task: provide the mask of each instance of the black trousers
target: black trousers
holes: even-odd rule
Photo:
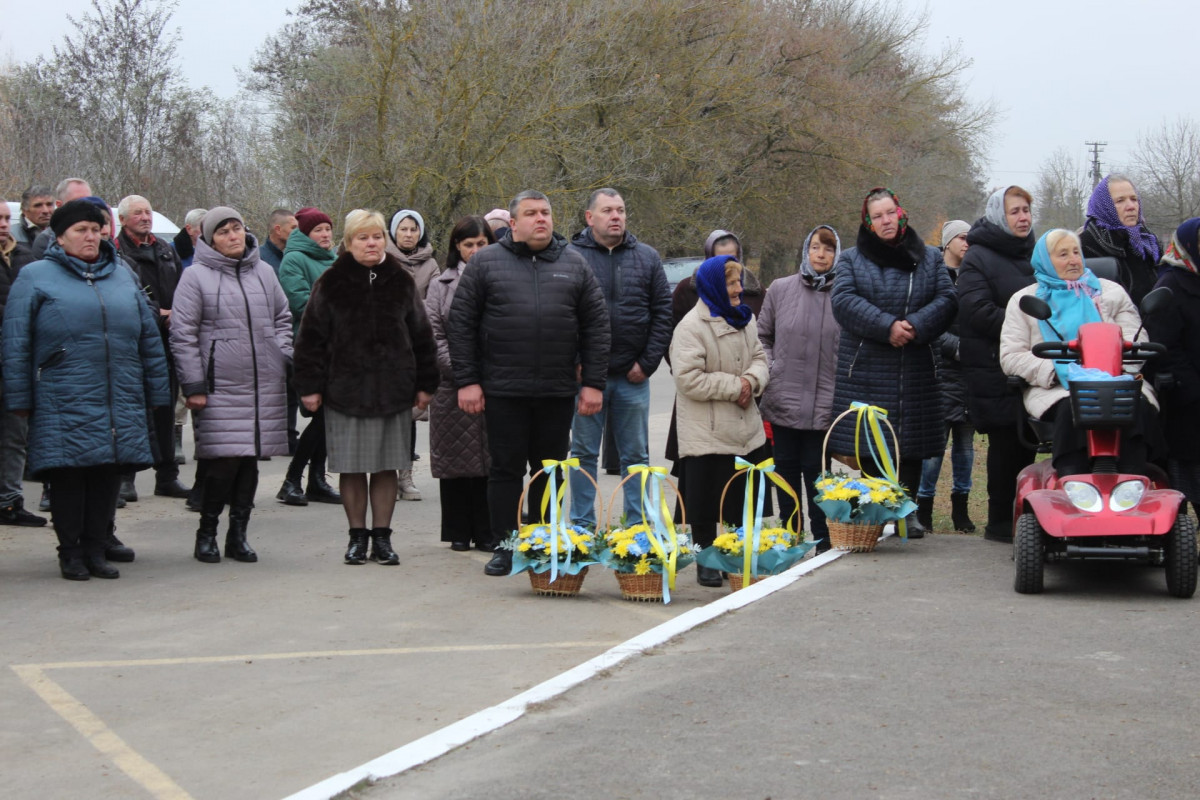
[[[105,538],[115,512],[121,477],[115,464],[87,467],[61,468],[46,471],[44,479],[54,487],[53,524],[59,542],[58,551],[61,558],[104,554]]]
[[[1054,438],[1052,452],[1053,464],[1058,476],[1091,473],[1093,468],[1088,450],[1087,432],[1075,426],[1070,400],[1066,398],[1058,402],[1042,416],[1042,420],[1054,422]],[[1140,400],[1141,406],[1137,420],[1133,427],[1121,429],[1117,462],[1117,470],[1123,473],[1144,475],[1148,464],[1147,429],[1157,426],[1157,412],[1143,396]]]
[[[546,459],[562,460],[568,455],[571,426],[575,409],[575,397],[490,397],[486,397],[485,416],[491,462],[487,490],[490,519],[493,541],[498,542],[515,530],[519,515],[519,502],[526,474],[536,476],[529,492],[530,508],[538,507],[546,479],[540,462]]]
[[[253,456],[243,457],[226,457],[198,460],[198,465],[203,462],[204,472],[203,507],[204,513],[218,515],[227,504],[230,508],[231,517],[242,511],[248,517],[257,488],[259,471],[257,458]]]
[[[321,406],[312,416],[305,430],[300,434],[293,457],[287,471],[287,478],[299,484],[302,478],[305,468],[310,466],[309,477],[311,481],[314,475],[323,475],[325,471],[326,455],[326,436],[323,409]]]
[[[488,477],[443,478],[439,480],[441,515],[441,541],[483,544],[489,544],[492,540],[490,517],[488,501]]]
[[[988,525],[996,525],[1011,533],[1017,478],[1022,469],[1034,462],[1036,451],[1024,446],[1018,437],[1015,424],[978,431],[988,437],[987,459]]]
[[[825,431],[794,429],[778,425],[772,425],[774,441],[773,450],[777,471],[792,487],[799,497],[807,497],[807,509],[815,539],[825,539],[828,535],[826,516],[816,503],[817,492],[815,486],[816,479],[827,467],[821,460]],[[802,530],[803,518],[792,499],[782,491],[778,489],[779,515],[784,525],[795,509],[797,516],[795,524],[796,530]]]

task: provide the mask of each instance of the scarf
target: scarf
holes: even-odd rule
[[[708,258],[698,268],[695,277],[695,283],[700,299],[705,303],[713,317],[720,317],[737,330],[744,328],[753,317],[751,309],[743,303],[737,306],[731,304],[726,285],[725,266],[728,261],[735,260],[733,256],[726,255]]]
[[[836,231],[830,225],[819,225],[810,232],[804,241],[801,251],[800,274],[803,281],[817,291],[827,291],[832,288],[837,261],[841,254],[840,239]],[[817,231],[823,228],[833,233],[836,244],[835,248],[834,265],[824,273],[816,273],[810,262],[809,255],[809,247]]]
[[[989,197],[986,204],[984,218],[1009,235],[1016,236],[1007,222],[1004,200],[1006,192],[1014,186],[1007,186],[993,192]]]
[[[1196,274],[1200,265],[1200,218],[1191,218],[1182,223],[1176,230],[1162,258],[1162,264],[1183,269]]]
[[[389,235],[391,236],[393,243],[396,241],[395,232],[399,224],[406,218],[412,218],[418,226],[418,242],[425,237],[425,224],[423,218],[418,212],[408,209],[402,209],[393,215],[389,225]]]
[[[860,225],[856,240],[856,247],[873,263],[881,267],[900,269],[912,273],[925,258],[926,246],[915,229],[908,227],[895,244],[889,244],[884,242],[864,225]]]
[[[908,219],[906,211],[902,208],[899,200],[895,193],[885,187],[877,187],[870,190],[864,198],[861,211],[861,217],[862,225],[869,231],[874,232],[867,208],[869,197],[878,192],[883,191],[888,193],[896,204],[899,219],[898,222],[898,241],[904,238],[908,225]]]
[[[1137,223],[1133,226],[1126,226],[1121,223],[1109,190],[1109,183],[1111,176],[1106,176],[1094,189],[1089,199],[1086,213],[1090,221],[1094,222],[1098,234],[1102,231],[1124,231],[1128,236],[1130,250],[1138,255],[1144,260],[1153,262],[1158,260],[1161,250],[1157,237],[1144,227],[1144,220],[1139,206],[1139,215]],[[1124,250],[1114,245],[1110,237],[1099,235],[1101,239],[1116,251]]]
[[[1077,281],[1067,281],[1059,276],[1051,260],[1047,243],[1049,232],[1039,239],[1031,259],[1037,282],[1036,296],[1046,301],[1052,309],[1051,319],[1038,322],[1044,341],[1059,341],[1055,329],[1062,335],[1064,341],[1069,341],[1077,337],[1080,326],[1086,323],[1103,321],[1098,306],[1101,293],[1100,281],[1087,267]],[[1055,369],[1062,387],[1069,386],[1067,368],[1071,362],[1055,361]]]

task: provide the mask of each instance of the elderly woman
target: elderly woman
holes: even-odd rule
[[[292,315],[294,334],[298,332],[301,320],[316,280],[330,267],[336,256],[332,249],[333,233],[331,218],[317,207],[305,207],[296,212],[297,228],[289,234],[279,272],[279,280],[287,297]],[[324,414],[319,409],[312,417],[299,439],[277,499],[289,505],[304,506],[310,501],[340,505],[341,495],[328,484],[325,473],[326,453]],[[306,466],[309,472],[307,487],[302,489],[301,483]]]
[[[493,551],[487,497],[487,478],[490,466],[484,416],[467,414],[459,408],[450,357],[448,336],[449,314],[463,268],[476,251],[496,241],[491,228],[482,216],[469,216],[460,219],[451,232],[445,269],[430,286],[425,305],[436,344],[440,382],[429,412],[431,464],[432,475],[439,480],[441,507],[441,541],[450,543],[452,551],[469,551],[473,541],[478,550]]]
[[[400,562],[391,544],[391,522],[397,495],[397,471],[411,469],[412,409],[427,407],[438,384],[436,346],[417,286],[402,264],[386,251],[387,231],[382,214],[357,208],[346,217],[343,242],[345,250],[315,284],[300,325],[293,383],[304,407],[314,413],[324,407],[329,469],[340,474],[339,487],[349,526],[349,543],[344,563],[358,566],[369,560],[393,566]],[[372,515],[371,528],[365,522],[369,498]]]
[[[1043,341],[1057,341],[1060,333],[1064,342],[1077,338],[1079,326],[1091,322],[1114,322],[1121,326],[1125,340],[1132,340],[1140,328],[1140,318],[1129,296],[1119,284],[1097,277],[1086,268],[1078,235],[1058,228],[1040,237],[1032,258],[1037,283],[1015,293],[1009,302],[1001,335],[1000,362],[1005,374],[1022,377],[1028,385],[1022,398],[1030,416],[1054,423],[1053,464],[1059,476],[1091,472],[1085,432],[1074,427],[1069,398],[1067,365],[1033,355],[1032,346]],[[1141,425],[1122,431],[1118,470],[1143,475],[1147,461],[1146,430],[1154,427],[1154,412],[1143,402]],[[1053,311],[1049,321],[1039,321],[1019,310],[1019,300],[1026,295],[1035,295],[1046,301]],[[1143,396],[1156,409],[1157,401],[1148,381],[1143,384]]]
[[[185,270],[174,296],[170,342],[186,403],[193,413],[198,471],[204,478],[199,526],[193,556],[203,563],[217,563],[222,558],[216,542],[221,513],[229,505],[229,525],[225,541],[225,556],[245,563],[257,562],[257,554],[247,542],[247,527],[258,483],[258,460],[262,457],[287,455],[286,407],[286,368],[292,356],[292,325],[287,299],[271,266],[259,257],[257,240],[246,231],[241,214],[231,207],[214,207],[204,215],[192,267]]]
[[[3,329],[4,397],[9,411],[29,418],[27,465],[34,478],[54,483],[54,521],[62,577],[71,580],[120,577],[106,557],[122,471],[146,469],[153,461],[146,416],[150,407],[167,407],[171,404],[166,358],[155,317],[130,270],[119,264],[112,243],[100,235],[106,216],[91,202],[76,199],[56,209],[49,222],[55,238],[41,259],[22,269],[7,298]]]
[[[945,433],[933,346],[947,329],[957,308],[955,290],[937,249],[926,245],[911,225],[895,194],[886,188],[875,188],[865,197],[855,247],[843,251],[837,263],[832,298],[833,313],[841,329],[836,385],[833,408],[836,415],[858,402],[884,408],[900,442],[899,480],[911,493],[917,492],[924,458],[944,452]],[[855,426],[845,420],[830,436],[830,452],[847,455],[856,453]],[[924,536],[924,529],[912,514],[906,528],[911,538]],[[863,441],[860,452],[869,450]]]
[[[967,235],[969,248],[962,261],[958,282],[959,361],[967,390],[968,413],[976,429],[988,437],[987,474],[988,516],[983,538],[992,541],[1011,544],[1017,474],[1034,460],[1035,454],[1016,434],[1020,401],[1009,389],[999,361],[1000,336],[1008,303],[1013,294],[1035,282],[1030,260],[1037,240],[1032,225],[1032,197],[1025,189],[1014,185],[997,190],[988,199],[983,217],[974,223]]]
[[[839,237],[832,227],[822,224],[808,233],[800,252],[800,266],[796,274],[775,280],[767,290],[758,323],[759,336],[770,366],[770,382],[762,396],[761,412],[773,431],[773,450],[779,474],[799,492],[803,485],[813,537],[818,540],[818,553],[830,548],[825,514],[816,504],[815,480],[822,470],[821,455],[824,435],[831,422],[836,370],[836,343],[840,330],[834,318],[830,297],[834,279],[833,268],[841,251]],[[780,517],[785,521],[800,511],[789,497],[780,492]]]
[[[767,441],[755,399],[766,388],[769,376],[766,358],[751,311],[741,300],[743,267],[730,255],[707,258],[694,275],[700,299],[675,330],[670,349],[675,382],[679,457],[684,465],[682,492],[695,543],[702,548],[712,545],[721,520],[741,521],[742,490],[731,487],[724,510],[719,506],[723,487],[735,472],[735,456],[749,457]],[[719,571],[698,566],[698,583],[718,588],[723,582]]]
[[[1121,175],[1113,174],[1106,177],[1097,184],[1088,201],[1086,223],[1080,237],[1084,257],[1113,257],[1118,261],[1121,284],[1137,307],[1158,278],[1157,263],[1162,252],[1157,237],[1146,228],[1142,216],[1139,196],[1131,180]]]

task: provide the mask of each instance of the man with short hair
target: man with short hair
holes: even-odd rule
[[[179,256],[176,251],[152,234],[153,211],[148,199],[138,195],[129,195],[120,201],[116,211],[122,227],[116,241],[119,252],[134,266],[147,296],[159,309],[160,334],[163,338],[164,350],[169,351],[169,329],[173,298],[182,270]],[[178,480],[179,468],[175,458],[175,424],[173,407],[165,406],[152,410],[153,432],[158,449],[155,467],[155,495],[185,499],[191,489]],[[122,482],[122,496],[128,501],[137,500],[131,477]],[[173,396],[177,390],[177,379],[170,356],[167,356]]]
[[[449,314],[449,345],[459,406],[465,413],[485,415],[491,464],[488,482],[488,500],[493,542],[497,546],[514,527],[527,466],[539,475],[530,490],[531,503],[541,496],[542,460],[563,460],[568,453],[571,424],[575,413],[585,416],[600,412],[609,359],[610,332],[603,293],[586,259],[553,229],[551,202],[542,192],[523,191],[512,200],[509,235],[475,253],[463,271]],[[485,575],[507,575],[511,571],[512,551],[498,548],[485,568]]]
[[[54,207],[50,212],[73,200],[92,196],[92,191],[88,182],[80,178],[66,178],[57,185],[54,195],[55,196]],[[55,241],[55,236],[48,226],[48,217],[47,219],[47,227],[38,233],[31,243],[31,248],[35,259],[41,259],[49,245]]]
[[[260,242],[259,249],[259,254],[262,259],[272,266],[276,274],[278,274],[288,238],[293,230],[298,226],[294,213],[286,209],[277,208],[270,213],[268,224],[268,235],[266,241]]]
[[[201,234],[200,223],[208,209],[197,208],[189,211],[185,216],[183,226],[173,240],[171,245],[179,256],[182,269],[190,266],[194,258],[195,244]]]
[[[15,223],[11,223],[11,236],[17,243],[29,245],[36,239],[37,235],[48,228],[50,218],[56,206],[53,193],[48,186],[31,186],[22,193],[19,218]]]
[[[612,430],[623,475],[631,465],[649,463],[648,430],[650,391],[649,378],[658,367],[669,346],[672,333],[671,292],[658,252],[628,233],[625,201],[614,188],[601,188],[591,194],[584,214],[588,227],[572,239],[572,245],[579,250],[592,269],[605,295],[611,334],[611,346],[603,400],[606,413],[575,416],[572,428],[571,455],[580,459],[581,469],[594,479],[607,424]],[[572,521],[588,528],[595,527],[595,484],[577,471],[570,473]],[[640,483],[628,480],[624,488],[624,513],[628,520],[640,519]]]

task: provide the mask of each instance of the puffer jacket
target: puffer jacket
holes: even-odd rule
[[[172,401],[166,359],[155,316],[130,271],[117,262],[112,243],[104,241],[99,259],[90,265],[67,255],[57,243],[51,244],[44,259],[29,264],[21,272],[8,295],[3,326],[4,399],[9,410],[30,409],[27,464],[35,479],[48,469],[113,465],[128,469],[144,469],[153,463],[146,416],[149,407],[169,406]]]
[[[410,276],[393,256],[387,255],[383,262],[370,269],[358,263],[350,253],[343,253],[315,284],[303,317],[298,338],[293,385],[300,397],[320,393],[325,406],[354,417],[387,417],[413,408],[419,390],[433,395],[438,385],[436,350],[424,305]]]
[[[701,299],[676,327],[670,348],[672,369],[676,387],[678,454],[682,457],[716,454],[745,455],[766,443],[765,433],[757,404],[752,402],[743,410],[736,403],[742,389],[741,377],[750,381],[754,397],[760,396],[768,384],[770,372],[754,319],[739,330],[720,317],[713,317],[707,305]]]
[[[871,261],[860,246],[843,251],[837,263],[831,306],[841,330],[833,414],[838,415],[856,401],[884,408],[899,437],[901,457],[907,460],[924,458],[944,452],[945,432],[934,352],[935,343],[949,325],[956,308],[954,289],[936,248],[925,246],[922,259],[911,270],[881,266]],[[855,454],[854,426],[849,416],[838,425],[829,440],[829,453],[849,455]],[[890,328],[895,321],[907,319],[916,329],[916,339],[897,349],[889,343]]]
[[[982,217],[972,226],[967,236],[969,247],[961,265],[956,286],[958,301],[959,360],[966,389],[969,414],[976,429],[1015,431],[1020,398],[1008,389],[1007,380],[1000,365],[999,345],[1007,304],[1014,293],[1036,281],[1030,260],[1038,237],[1033,231],[1023,238],[1017,237]]]
[[[827,280],[819,290],[801,272],[774,280],[768,289],[757,322],[759,335],[769,364],[770,380],[761,402],[761,415],[771,424],[799,430],[826,430],[831,423],[837,363],[837,346],[840,330],[833,314],[831,299],[832,280]],[[807,253],[810,234],[801,250]]]
[[[430,441],[431,471],[434,477],[440,479],[487,476],[490,466],[484,415],[468,415],[458,407],[457,390],[454,380],[447,333],[448,317],[461,275],[463,264],[442,272],[431,284],[424,303],[437,349],[437,362],[440,380],[436,394],[430,408]]]
[[[1162,428],[1167,434],[1170,457],[1189,462],[1200,461],[1200,419],[1194,412],[1200,405],[1200,275],[1181,267],[1166,266],[1155,288],[1165,286],[1172,290],[1175,300],[1164,310],[1147,316],[1145,322],[1152,340],[1164,344],[1168,351],[1166,357],[1160,360],[1159,369],[1174,375],[1174,389],[1164,398]]]
[[[389,241],[388,252],[395,256],[397,260],[414,280],[419,295],[422,300],[427,296],[429,287],[434,278],[439,274],[439,268],[433,254],[433,249],[431,245],[427,244],[417,247],[413,252],[405,253]]]
[[[297,228],[289,236],[279,271],[279,280],[287,298],[292,316],[293,334],[298,335],[301,320],[316,281],[332,264],[337,256],[333,251],[322,248],[312,239]]]
[[[1038,321],[1021,311],[1018,304],[1022,296],[1036,294],[1036,284],[1016,292],[1008,303],[1001,336],[1000,349],[1001,366],[1005,374],[1019,376],[1029,384],[1022,397],[1029,416],[1039,419],[1059,401],[1070,396],[1069,390],[1059,383],[1053,360],[1040,358],[1032,354],[1032,345],[1045,341]],[[1125,341],[1132,341],[1141,325],[1141,320],[1130,298],[1121,285],[1105,279],[1099,279],[1101,290],[1099,308],[1103,322],[1114,322],[1121,326]],[[1157,408],[1158,402],[1150,382],[1144,380],[1142,390],[1144,396]],[[1136,341],[1147,341],[1147,334],[1143,331]],[[1136,371],[1131,365],[1127,365],[1128,371]]]
[[[247,235],[247,249],[239,260],[223,256],[202,240],[197,241],[194,262],[184,273],[175,292],[170,342],[183,395],[207,395],[206,408],[193,413],[197,458],[288,455],[286,428],[286,367],[292,356],[292,326],[287,300],[272,267],[259,258],[255,237]]]
[[[514,242],[507,231],[497,243],[476,252],[464,269],[449,314],[449,345],[456,386],[481,385],[485,394],[500,396],[569,397],[578,393],[577,366],[581,369],[582,385],[604,390],[609,365],[610,331],[603,293],[587,260],[557,232],[548,247],[534,252],[523,242]]]
[[[651,376],[658,367],[670,344],[673,326],[671,316],[672,293],[657,251],[639,241],[627,231],[623,241],[611,250],[595,241],[591,227],[574,236],[572,243],[586,259],[594,272],[604,294],[609,314],[609,325],[612,337],[609,362],[609,374],[625,375],[636,362],[647,376]]]
[[[963,378],[959,350],[960,345],[959,324],[956,315],[948,330],[939,337],[935,351],[938,356],[938,373],[942,394],[942,407],[947,423],[962,423],[970,420],[967,404],[966,388]],[[946,266],[943,265],[953,284],[957,284],[960,270]]]

